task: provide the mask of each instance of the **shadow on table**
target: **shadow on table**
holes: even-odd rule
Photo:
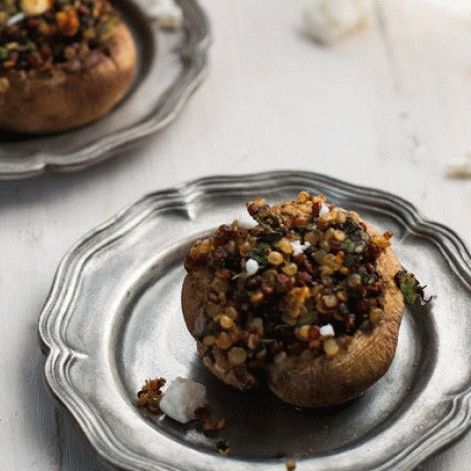
[[[67,173],[49,173],[26,179],[9,181],[0,180],[0,210],[10,208],[21,209],[32,205],[36,207],[51,200],[66,199],[73,193],[80,190],[89,191],[96,186],[106,186],[107,182],[126,174],[127,166],[130,172],[141,172],[142,168],[136,167],[136,160],[144,157],[147,152],[151,152],[151,147],[154,139],[158,139],[159,135],[147,139],[137,144],[135,150],[130,150],[119,152],[114,156],[96,165],[86,169]],[[165,158],[156,154],[155,159]]]

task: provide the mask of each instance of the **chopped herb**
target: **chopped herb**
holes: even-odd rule
[[[354,265],[355,261],[355,258],[353,254],[349,253],[347,253],[345,257],[344,264],[345,267],[350,268]]]
[[[264,230],[269,232],[273,232],[280,231],[282,227],[283,221],[281,217],[271,211],[269,206],[265,204],[261,206],[258,206],[254,203],[248,203],[247,208],[250,215],[260,226]]]
[[[248,255],[248,258],[251,258],[257,262],[259,266],[259,269],[265,268],[267,266],[268,262],[267,256],[264,251],[262,247],[258,245],[251,250]]]
[[[395,275],[394,279],[398,287],[401,291],[403,295],[404,301],[407,304],[415,304],[419,299],[421,303],[427,303],[431,301],[432,297],[427,298],[426,300],[424,290],[427,286],[421,286],[413,273],[408,272],[405,270],[401,270]]]
[[[355,248],[355,245],[351,239],[346,239],[343,244],[343,246],[344,250],[348,253],[350,253],[354,252]]]
[[[343,229],[348,236],[350,236],[354,234],[358,229],[358,226],[352,219],[348,218],[345,223]]]

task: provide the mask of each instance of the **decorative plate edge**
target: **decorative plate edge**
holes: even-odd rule
[[[390,193],[349,183],[320,174],[303,171],[274,171],[263,173],[242,175],[205,177],[178,186],[149,194],[117,213],[114,217],[90,232],[73,246],[60,263],[55,275],[52,287],[40,316],[38,330],[41,345],[46,356],[45,371],[46,383],[56,399],[71,413],[99,455],[107,461],[120,468],[165,471],[185,471],[163,463],[158,463],[137,455],[114,437],[111,431],[99,428],[100,418],[84,404],[74,400],[74,389],[68,378],[67,371],[70,363],[82,355],[67,345],[60,327],[80,277],[84,263],[102,248],[129,232],[151,213],[184,208],[192,219],[192,206],[200,198],[213,193],[242,190],[249,182],[251,193],[258,188],[262,192],[271,188],[289,188],[329,187],[333,194],[354,194],[362,201],[379,201],[404,223],[407,228],[415,233],[425,235],[434,241],[441,253],[453,267],[455,273],[471,292],[471,255],[465,244],[454,231],[441,224],[426,220],[411,203]],[[374,468],[379,471],[389,469],[401,470],[411,469],[435,452],[464,433],[471,425],[471,384],[453,393],[445,401],[450,404],[449,412],[427,432],[401,452]]]

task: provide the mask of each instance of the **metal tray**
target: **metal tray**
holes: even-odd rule
[[[284,471],[286,456],[298,460],[297,470],[408,470],[465,431],[470,426],[471,358],[469,339],[471,332],[471,255],[462,242],[449,228],[424,220],[410,203],[384,192],[349,184],[321,175],[304,172],[275,172],[252,175],[204,178],[176,188],[150,194],[82,239],[61,262],[48,300],[40,318],[39,331],[46,354],[45,377],[54,396],[71,413],[102,458],[123,469],[182,471]],[[394,246],[403,264],[429,286],[428,292],[437,295],[431,306],[407,311],[401,327],[397,353],[389,372],[359,399],[342,407],[313,411],[299,411],[279,401],[266,390],[244,393],[231,390],[205,371],[195,354],[195,343],[185,329],[180,308],[180,290],[184,272],[180,263],[191,240],[234,218],[245,220],[244,201],[261,194],[274,202],[294,195],[301,189],[324,193],[334,202],[358,211],[375,226],[395,231]],[[189,426],[182,426],[169,419],[147,415],[133,405],[137,391],[146,378],[158,375],[171,380],[177,376],[192,377],[207,385],[211,404],[228,419],[223,435],[231,445],[231,455],[225,458],[216,453],[214,442]]]
[[[153,13],[152,0],[117,0],[112,3],[123,15],[135,38],[139,59],[136,77],[130,93],[114,110],[103,118],[84,127],[68,132],[45,136],[29,136],[0,131],[0,179],[9,180],[25,178],[48,172],[68,172],[80,170],[98,163],[131,146],[137,140],[156,132],[171,123],[198,85],[203,81],[207,67],[207,52],[209,45],[209,23],[206,15],[196,0],[176,0],[184,13],[184,29],[178,33],[161,32]]]

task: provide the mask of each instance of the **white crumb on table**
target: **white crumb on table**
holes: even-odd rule
[[[448,163],[447,167],[447,171],[448,175],[461,178],[471,178],[471,152],[463,157],[459,158],[453,159]]]
[[[316,41],[326,45],[331,44],[338,40],[359,30],[367,24],[371,20],[373,8],[372,7],[372,0],[311,0],[311,2],[304,12],[303,19],[303,32]]]

